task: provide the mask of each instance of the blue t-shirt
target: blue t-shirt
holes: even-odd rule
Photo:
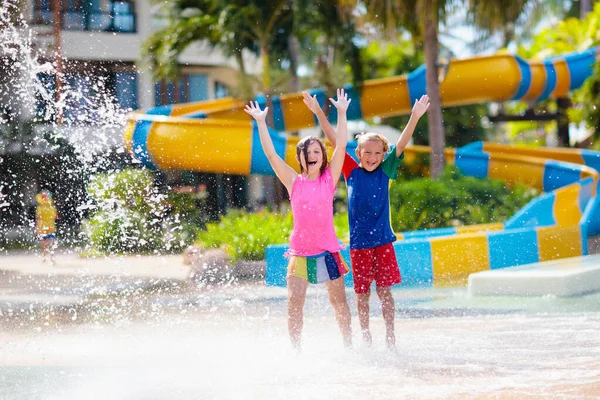
[[[356,249],[373,248],[396,241],[396,237],[391,227],[390,216],[389,193],[390,179],[396,179],[397,169],[404,157],[404,153],[396,158],[396,147],[394,144],[378,168],[371,172],[367,171],[359,166],[357,162],[348,154],[346,153],[342,172],[347,183],[348,211],[350,230],[350,249]]]

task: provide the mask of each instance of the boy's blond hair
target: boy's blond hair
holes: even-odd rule
[[[358,157],[360,156],[360,152],[363,144],[370,141],[382,141],[384,154],[388,152],[390,145],[388,139],[384,136],[380,134],[376,133],[369,132],[367,133],[361,134],[356,137],[357,142],[357,146],[355,151]]]

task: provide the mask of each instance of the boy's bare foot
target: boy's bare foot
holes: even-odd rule
[[[388,349],[393,350],[397,349],[396,348],[395,334],[387,334],[386,337],[386,342]]]
[[[369,330],[363,330],[362,333],[364,343],[368,346],[371,346],[372,344],[372,336]]]

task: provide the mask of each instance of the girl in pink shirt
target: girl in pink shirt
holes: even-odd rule
[[[346,264],[339,253],[341,247],[334,231],[333,218],[333,198],[344,160],[347,138],[347,128],[346,113],[350,101],[342,88],[337,90],[337,100],[329,99],[337,109],[338,119],[336,134],[336,146],[329,164],[324,144],[318,139],[313,137],[306,137],[299,142],[296,149],[296,157],[301,169],[300,175],[277,154],[267,128],[266,119],[268,108],[261,110],[257,102],[246,105],[245,111],[256,120],[263,149],[274,171],[289,192],[294,223],[291,235],[287,279],[288,285],[288,329],[293,346],[300,350],[301,336],[303,324],[303,310],[308,284],[325,282],[338,324],[342,333],[344,344],[349,347],[352,342],[350,309],[347,302],[343,277],[349,270]],[[306,93],[304,103],[307,98],[314,100]]]

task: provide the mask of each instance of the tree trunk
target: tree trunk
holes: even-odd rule
[[[243,58],[242,50],[240,50],[235,52],[235,56],[240,72],[240,84],[243,98],[248,99],[252,98],[252,94],[253,92],[250,86],[248,76],[245,69],[245,64]]]
[[[300,43],[295,35],[289,35],[287,42],[290,61],[290,68],[291,84],[292,92],[296,92],[300,91],[300,84],[298,75],[297,70],[299,62],[300,52]]]
[[[438,68],[437,64],[438,44],[438,10],[435,0],[426,0],[425,9],[425,24],[424,47],[426,63],[426,81],[427,93],[430,98],[431,105],[428,112],[429,134],[429,142],[431,150],[431,157],[430,161],[431,177],[435,179],[440,175],[443,170],[445,163],[444,155],[445,139],[442,117],[440,86],[438,80]]]
[[[556,100],[557,108],[557,120],[558,142],[559,147],[570,147],[569,120],[567,113],[568,109],[572,104],[569,98],[559,98]]]

